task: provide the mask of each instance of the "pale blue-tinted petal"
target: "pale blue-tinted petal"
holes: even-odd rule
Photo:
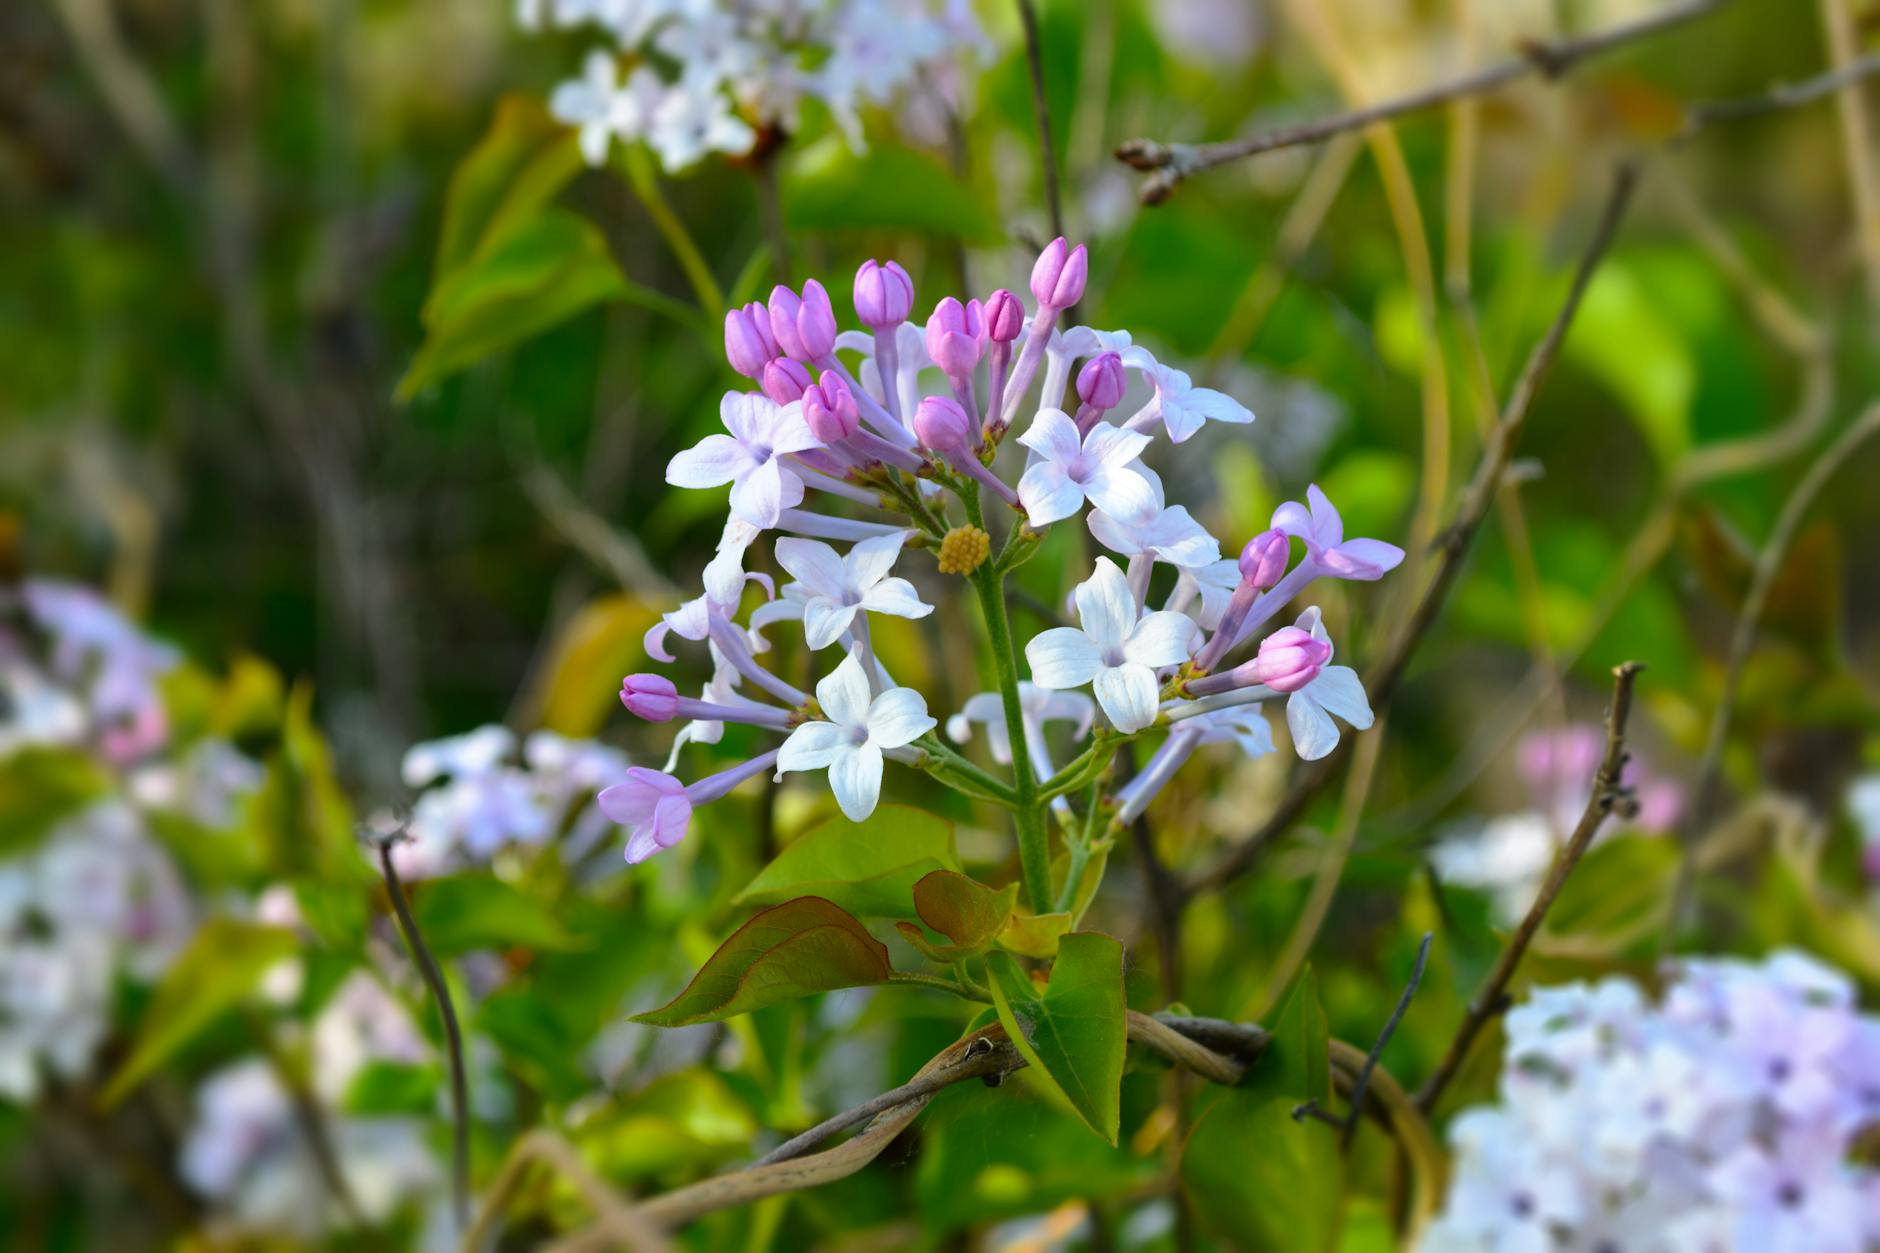
[[[1161,506],[1161,499],[1148,479],[1135,469],[1105,464],[1086,475],[1083,481],[1083,491],[1095,507],[1123,521],[1140,521],[1154,514]]]
[[[1130,733],[1151,725],[1157,715],[1158,688],[1153,670],[1145,665],[1129,663],[1119,666],[1103,668],[1094,678],[1093,688],[1096,698],[1111,723],[1121,732]]]
[[[730,497],[730,507],[737,516],[754,525],[767,529],[775,527],[782,510],[801,503],[805,491],[801,480],[789,473],[773,458],[753,467],[733,486]]]
[[[1324,666],[1307,688],[1313,698],[1322,708],[1347,722],[1355,729],[1364,730],[1372,726],[1374,718],[1361,682],[1355,671],[1350,666]]]
[[[1127,556],[1134,556],[1144,550],[1144,537],[1140,525],[1120,520],[1100,510],[1095,510],[1088,515],[1087,524],[1092,535],[1107,548]]]
[[[847,579],[856,589],[868,589],[888,575],[905,545],[905,531],[863,540],[852,547],[844,560],[847,568]]]
[[[1315,536],[1322,547],[1335,547],[1343,542],[1344,535],[1341,515],[1323,491],[1315,483],[1308,486],[1307,497]]]
[[[1045,408],[1038,411],[1031,425],[1018,439],[1019,444],[1036,451],[1044,460],[1061,463],[1072,461],[1078,456],[1082,443],[1074,420],[1060,409]]]
[[[1405,554],[1401,548],[1380,540],[1360,538],[1348,541],[1322,553],[1319,558],[1320,565],[1333,576],[1358,581],[1375,580],[1401,563]]]
[[[1185,614],[1166,611],[1158,611],[1147,615],[1137,624],[1124,645],[1124,655],[1129,661],[1153,668],[1176,665],[1188,660],[1191,655],[1196,632],[1195,622]]]
[[[843,559],[830,545],[814,540],[791,537],[777,539],[774,547],[778,563],[813,594],[839,600],[843,598],[846,588],[846,572]]]
[[[871,815],[878,802],[883,768],[883,756],[880,748],[871,743],[846,746],[829,764],[828,773],[831,790],[843,814],[853,822],[861,822]]]
[[[812,721],[801,724],[793,730],[779,750],[776,769],[778,774],[794,771],[808,771],[827,767],[839,751],[852,744],[852,738],[845,729],[828,722]]]
[[[933,607],[921,601],[913,585],[906,580],[896,577],[879,581],[861,599],[861,607],[871,612],[907,618],[921,618],[933,613]]]
[[[1336,725],[1312,697],[1307,689],[1302,689],[1288,697],[1287,718],[1296,752],[1301,759],[1309,761],[1321,759],[1333,751],[1337,744],[1339,735]]]
[[[1056,689],[1077,687],[1090,682],[1102,666],[1101,655],[1095,644],[1083,631],[1072,628],[1054,628],[1042,632],[1027,643],[1025,651],[1033,682],[1042,687]]]
[[[1083,452],[1086,463],[1093,463],[1114,468],[1125,466],[1136,460],[1152,441],[1152,437],[1141,432],[1124,430],[1106,422],[1098,422],[1083,441]]]
[[[851,651],[833,671],[816,684],[816,697],[825,715],[834,723],[851,730],[865,726],[871,695],[866,673],[857,651]]]
[[[1123,571],[1107,557],[1097,557],[1092,577],[1076,587],[1074,597],[1083,630],[1100,653],[1120,647],[1133,629],[1138,617],[1138,607]],[[1044,686],[1068,686],[1048,683]]]
[[[849,629],[858,610],[857,606],[844,605],[825,597],[817,597],[807,601],[802,610],[806,643],[813,650],[820,650],[834,643]]]
[[[922,694],[910,688],[898,687],[884,692],[874,700],[867,714],[868,740],[880,748],[896,748],[907,744],[929,731],[937,724],[929,714]]]
[[[1084,499],[1083,488],[1070,478],[1060,463],[1049,460],[1041,460],[1026,468],[1018,485],[1017,493],[1032,527],[1041,527],[1075,514],[1082,506]]]
[[[673,456],[667,465],[666,480],[669,484],[684,488],[708,488],[732,482],[752,461],[744,447],[730,436],[714,434],[707,436],[696,445]]]
[[[1298,502],[1288,501],[1276,508],[1270,521],[1270,526],[1292,536],[1307,540],[1309,544],[1316,543],[1313,533],[1311,516],[1306,507]]]

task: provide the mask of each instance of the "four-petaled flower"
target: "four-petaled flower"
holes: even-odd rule
[[[1046,630],[1028,643],[1025,650],[1035,684],[1049,689],[1069,689],[1091,682],[1098,703],[1117,730],[1128,733],[1144,729],[1156,719],[1159,690],[1155,670],[1187,661],[1196,631],[1193,621],[1181,613],[1164,611],[1141,615],[1123,572],[1106,557],[1097,558],[1095,575],[1074,590],[1082,629],[1065,627]]]
[[[1337,745],[1340,734],[1330,715],[1335,714],[1357,730],[1369,729],[1373,722],[1373,714],[1360,680],[1352,667],[1323,664],[1316,677],[1288,697],[1287,718],[1296,751],[1303,760],[1317,760],[1329,754]],[[1315,606],[1305,610],[1294,625],[1326,645],[1328,661],[1332,642],[1322,623],[1320,610]]]
[[[805,722],[794,729],[779,751],[776,769],[779,777],[785,772],[827,769],[830,787],[841,810],[852,821],[862,821],[872,813],[878,802],[885,750],[904,747],[936,726],[920,693],[906,687],[894,687],[873,698],[858,648],[816,685],[816,697],[826,720]]]
[[[806,640],[810,648],[817,651],[837,641],[849,629],[857,614],[866,611],[913,619],[926,617],[934,608],[921,600],[910,582],[898,577],[887,577],[906,540],[903,532],[855,543],[846,556],[838,555],[832,547],[818,541],[795,538],[778,539],[775,546],[777,562],[797,580]]]
[[[1316,484],[1308,488],[1309,508],[1296,502],[1286,502],[1276,509],[1271,520],[1271,526],[1306,542],[1309,558],[1321,572],[1340,578],[1363,581],[1375,580],[1402,562],[1404,555],[1403,549],[1383,541],[1372,539],[1345,540],[1342,519],[1337,509]]]
[[[710,434],[693,447],[674,456],[667,467],[667,482],[679,487],[708,488],[731,482],[730,508],[737,517],[759,528],[775,528],[782,510],[802,503],[805,489],[802,481],[783,460],[785,456],[822,447],[804,420],[800,402],[780,407],[761,394],[728,392],[721,403],[721,417],[729,434]]]
[[[1081,438],[1074,420],[1059,409],[1043,408],[1019,441],[1037,455],[1019,482],[1017,494],[1034,528],[1074,515],[1086,501],[1117,519],[1131,519],[1157,508],[1161,503],[1153,483],[1133,466],[1151,438],[1138,432],[1126,432],[1108,423],[1098,423]]]
[[[1172,443],[1181,444],[1194,435],[1208,420],[1244,425],[1255,420],[1253,413],[1226,393],[1194,385],[1190,376],[1180,369],[1155,362],[1140,349],[1122,354],[1125,365],[1138,365],[1155,390],[1152,398],[1128,424],[1131,430],[1160,419]]]
[[[611,820],[630,829],[624,859],[630,864],[639,864],[661,851],[677,844],[688,830],[693,808],[684,784],[672,775],[642,767],[632,767],[627,771],[625,780],[599,792],[597,802],[603,813]]]
[[[1093,536],[1107,547],[1126,556],[1150,555],[1159,560],[1187,571],[1201,571],[1220,559],[1219,541],[1196,521],[1184,506],[1175,505],[1124,520],[1100,509],[1089,515],[1088,526]]]

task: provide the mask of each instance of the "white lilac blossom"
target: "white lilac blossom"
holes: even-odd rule
[[[964,0],[764,0],[756,4],[720,5],[682,0],[520,0],[517,17],[523,26],[600,27],[612,35],[613,47],[589,51],[582,76],[557,86],[549,102],[554,117],[578,129],[581,151],[590,164],[600,165],[613,141],[647,143],[668,171],[683,170],[710,154],[742,155],[753,151],[762,132],[794,129],[804,100],[823,104],[853,148],[862,147],[862,109],[918,101],[908,116],[915,120],[957,104],[956,62],[986,43]]]
[[[583,843],[599,830],[601,818],[591,803],[596,794],[625,776],[629,763],[618,750],[590,741],[568,739],[547,731],[533,732],[522,745],[518,761],[516,736],[503,726],[489,725],[462,735],[415,745],[406,753],[401,772],[407,785],[422,790],[412,805],[405,840],[393,847],[400,874],[412,878],[430,877],[464,866],[483,864],[506,848],[541,845],[566,829],[571,844]]]
[[[1605,731],[1593,724],[1571,724],[1555,730],[1536,731],[1517,744],[1514,761],[1529,798],[1529,805],[1445,836],[1430,849],[1431,865],[1444,883],[1490,893],[1498,918],[1511,925],[1526,913],[1554,859],[1586,808],[1605,746]],[[1642,759],[1633,754],[1625,766],[1622,780],[1637,801],[1637,814],[1596,834],[1595,844],[1615,838],[1662,833],[1674,826],[1682,806],[1682,795],[1677,783],[1651,775]]]
[[[704,574],[704,593],[668,613],[646,638],[648,656],[665,663],[674,638],[700,644],[711,676],[695,700],[662,675],[630,674],[621,688],[627,710],[646,721],[688,720],[678,743],[722,743],[732,721],[782,741],[689,784],[667,771],[635,769],[599,797],[602,810],[627,829],[627,860],[639,862],[682,841],[698,808],[767,768],[782,775],[825,771],[838,806],[854,821],[874,811],[888,761],[914,766],[977,795],[1010,800],[1013,794],[935,737],[928,695],[895,682],[874,653],[869,616],[926,618],[953,584],[915,585],[933,552],[940,576],[972,579],[983,610],[1005,568],[1029,555],[1053,524],[1080,524],[1128,565],[1100,556],[1072,594],[1079,621],[1015,640],[998,689],[975,696],[948,722],[955,743],[983,723],[995,764],[1024,763],[1065,821],[1145,807],[1199,745],[1221,743],[1255,756],[1275,751],[1263,702],[1284,698],[1295,752],[1316,759],[1337,746],[1341,722],[1362,731],[1372,720],[1357,674],[1337,664],[1316,608],[1275,632],[1261,629],[1318,577],[1373,580],[1402,560],[1402,550],[1376,539],[1346,539],[1338,512],[1315,486],[1304,504],[1289,503],[1233,558],[1183,502],[1171,502],[1146,457],[1182,443],[1203,420],[1245,425],[1251,412],[1159,362],[1126,331],[1058,324],[1086,296],[1088,254],[1059,238],[1044,249],[1030,273],[1031,308],[1010,289],[942,297],[921,319],[910,274],[894,262],[864,262],[854,279],[851,302],[865,331],[840,327],[829,292],[816,280],[726,313],[726,363],[753,385],[728,393],[720,406],[727,430],[674,459],[667,477],[675,486],[733,486],[723,538]],[[814,700],[766,665],[774,633],[793,623],[811,650],[840,646],[843,658],[818,681]],[[1150,763],[1122,793],[1070,800],[1101,778],[1115,740],[1170,727]],[[789,580],[779,590],[744,567],[766,532]],[[1057,779],[1045,721],[1073,723],[1063,779]],[[1152,397],[1122,428],[1107,419],[1137,385]],[[1175,568],[1174,588],[1157,608],[1148,602],[1157,563]],[[1291,562],[1293,537],[1304,540],[1305,557]],[[992,558],[993,535],[1003,532],[1004,553]]]
[[[1810,957],[1783,951],[1757,963],[1733,959],[1686,959],[1667,968],[1667,990],[1656,1004],[1626,978],[1539,989],[1506,1016],[1507,1041],[1497,1103],[1464,1112],[1450,1127],[1456,1162],[1445,1205],[1420,1246],[1431,1251],[1618,1248],[1637,1253],[1683,1253],[1687,1250],[1792,1250],[1813,1253],[1863,1253],[1880,1241],[1880,1174],[1855,1148],[1880,1115],[1880,1019],[1857,1010],[1851,980]]]

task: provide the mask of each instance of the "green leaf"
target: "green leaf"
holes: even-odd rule
[[[1623,402],[1662,465],[1671,465],[1691,444],[1691,410],[1698,383],[1697,366],[1677,324],[1666,320],[1659,297],[1625,258],[1608,258],[1592,279],[1564,350],[1565,357],[1600,378]]]
[[[668,1028],[717,1021],[789,999],[831,990],[884,983],[891,973],[888,951],[851,915],[828,900],[807,896],[772,907],[752,917],[713,954],[685,990],[667,1006],[632,1017],[634,1021]]]
[[[1248,1085],[1297,1102],[1312,1100],[1326,1105],[1330,1098],[1329,1030],[1318,992],[1316,976],[1309,965],[1295,982],[1272,1024],[1269,1043],[1246,1080]]]
[[[942,870],[929,873],[913,885],[913,901],[917,914],[925,925],[953,942],[949,946],[930,943],[919,926],[904,921],[896,927],[915,948],[933,960],[951,964],[977,955],[989,948],[1010,920],[1018,889],[1016,882],[1000,890],[990,888],[964,875]]]
[[[1055,912],[1041,915],[1014,913],[997,939],[999,947],[1018,954],[1046,961],[1056,956],[1061,939],[1075,925],[1071,912]]]
[[[1230,1249],[1318,1251],[1334,1247],[1338,1234],[1342,1167],[1335,1132],[1310,1120],[1296,1121],[1290,1116],[1296,1100],[1264,1088],[1235,1088],[1223,1092],[1200,1116],[1182,1151],[1181,1180],[1198,1218]]]
[[[486,873],[468,873],[427,881],[416,888],[412,909],[426,943],[437,956],[448,956],[479,949],[516,948],[552,950],[579,947],[581,943],[543,902]]]
[[[366,938],[370,912],[367,894],[355,885],[331,883],[315,879],[305,879],[292,885],[301,917],[308,928],[323,944],[336,949],[355,949]]]
[[[989,198],[980,195],[931,157],[894,144],[873,144],[866,153],[855,154],[839,136],[833,135],[806,148],[784,175],[783,198],[788,223],[793,230],[907,230],[928,232],[984,244],[998,243],[1004,235]]]
[[[914,917],[913,885],[935,870],[960,870],[951,824],[926,811],[907,806],[883,804],[861,824],[837,816],[810,829],[781,852],[734,900],[739,905],[771,905],[805,895],[818,896],[859,917]]]
[[[534,337],[595,304],[628,296],[632,288],[611,254],[603,234],[593,225],[573,212],[550,207],[507,227],[462,265],[439,279],[425,307],[426,340],[395,392],[401,404],[429,386],[496,353]]]
[[[341,1104],[345,1112],[354,1116],[429,1115],[436,1113],[444,1077],[438,1065],[416,1065],[372,1058],[363,1065],[348,1085]]]
[[[312,720],[312,688],[297,684],[288,697],[279,746],[270,759],[264,785],[249,799],[243,822],[258,843],[268,850],[268,864],[278,876],[299,875],[364,881],[372,877],[365,859],[358,854],[349,804],[334,775],[329,751]]]
[[[110,777],[86,754],[63,749],[28,748],[0,758],[0,853],[16,853],[37,844],[60,822],[78,813],[110,791]]]
[[[554,119],[536,96],[513,92],[499,100],[490,130],[454,171],[447,194],[436,265],[437,276],[444,277],[471,259],[485,243],[546,204],[581,171],[582,163],[574,133]]]
[[[129,1055],[106,1086],[99,1101],[107,1107],[120,1101],[221,1015],[237,1006],[276,963],[299,950],[299,938],[292,930],[225,918],[211,918],[198,930],[193,941],[166,972],[139,1027]]]
[[[589,1162],[608,1179],[619,1181],[706,1167],[747,1151],[760,1126],[752,1111],[717,1073],[698,1068],[668,1074],[582,1123],[576,1142]]]
[[[1117,1143],[1120,1120],[1120,1086],[1126,1054],[1126,1008],[1124,996],[1122,944],[1111,937],[1090,931],[1063,936],[1047,987],[1040,990],[1012,956],[993,952],[986,961],[989,985],[1002,1025],[1025,1058],[1045,1075],[1087,1125],[1113,1145]]]

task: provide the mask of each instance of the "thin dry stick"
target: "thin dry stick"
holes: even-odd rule
[[[1381,1123],[1404,1152],[1412,1171],[1412,1195],[1398,1245],[1405,1248],[1417,1248],[1422,1231],[1437,1212],[1446,1188],[1447,1162],[1425,1118],[1410,1096],[1387,1070],[1374,1066],[1366,1090],[1367,1112]],[[1328,1050],[1334,1085],[1339,1091],[1352,1093],[1370,1055],[1343,1040],[1331,1039]]]
[[[379,859],[386,887],[402,933],[425,982],[437,1005],[445,1033],[450,1074],[453,1121],[453,1208],[459,1230],[466,1230],[470,1224],[469,1136],[467,1087],[462,1036],[454,1005],[443,974],[422,938],[391,856],[394,845],[407,837],[401,832],[377,841]]]
[[[1437,542],[1436,569],[1424,592],[1364,679],[1374,708],[1380,712],[1387,708],[1408,661],[1433,623],[1459,573],[1462,562],[1493,501],[1542,382],[1559,353],[1593,275],[1609,247],[1637,184],[1638,170],[1630,161],[1620,164],[1602,214],[1577,269],[1565,301],[1545,335],[1533,349],[1493,431],[1485,440],[1482,456],[1458,506],[1455,518]],[[1258,831],[1186,882],[1186,897],[1231,883],[1253,865],[1267,844],[1288,829],[1331,778],[1350,741],[1348,736],[1337,751],[1307,771]]]
[[[1049,107],[1043,70],[1041,42],[1035,7],[1032,0],[1016,0],[1024,34],[1034,110],[1040,138],[1041,159],[1048,210],[1054,237],[1065,237],[1065,229]]]
[[[658,603],[677,598],[679,589],[651,560],[641,542],[633,535],[615,528],[582,501],[557,473],[540,461],[521,471],[520,481],[525,493],[543,517],[565,540],[612,577],[623,588],[648,601]]]
[[[1711,718],[1690,801],[1678,830],[1681,854],[1668,923],[1662,937],[1663,948],[1670,948],[1689,912],[1695,884],[1695,846],[1714,818],[1717,806],[1722,762],[1743,671],[1755,643],[1766,601],[1796,532],[1811,505],[1825,484],[1865,440],[1880,429],[1880,402],[1869,406],[1809,467],[1790,494],[1758,558],[1732,633],[1719,697]]]
[[[1348,1145],[1361,1115],[1367,1089],[1376,1070],[1382,1053],[1404,1016],[1422,980],[1434,934],[1426,931],[1419,945],[1412,972],[1398,1001],[1359,1071],[1350,1096],[1351,1109],[1344,1131],[1343,1142]]]
[[[1871,119],[1855,75],[1839,85],[1837,102],[1858,248],[1863,263],[1870,307],[1880,311],[1880,171],[1876,170]],[[1837,74],[1857,66],[1860,36],[1849,0],[1821,0],[1820,6],[1831,62]]]
[[[1637,676],[1644,666],[1627,661],[1614,669],[1614,690],[1606,717],[1606,743],[1603,758],[1592,782],[1592,793],[1582,814],[1540,888],[1537,897],[1517,927],[1480,990],[1471,1001],[1456,1034],[1432,1075],[1416,1094],[1416,1106],[1427,1115],[1450,1084],[1478,1035],[1505,1007],[1507,986],[1567,879],[1607,817],[1625,798],[1620,776],[1626,761],[1626,734]]]
[[[645,1218],[627,1200],[591,1171],[577,1149],[551,1130],[538,1128],[519,1138],[489,1191],[483,1211],[466,1235],[462,1247],[464,1253],[481,1253],[494,1242],[496,1221],[502,1216],[530,1167],[538,1163],[552,1167],[572,1183],[597,1217],[593,1230],[609,1243],[646,1253],[664,1253],[673,1247],[661,1230]]]
[[[1140,190],[1143,204],[1161,204],[1186,177],[1231,161],[1285,148],[1319,143],[1338,135],[1467,97],[1486,94],[1533,74],[1556,80],[1584,61],[1692,21],[1721,7],[1729,0],[1688,0],[1653,15],[1573,38],[1531,43],[1517,57],[1406,95],[1307,123],[1274,129],[1233,141],[1203,145],[1167,144],[1145,138],[1127,141],[1116,150],[1117,157],[1134,168],[1153,173]]]

